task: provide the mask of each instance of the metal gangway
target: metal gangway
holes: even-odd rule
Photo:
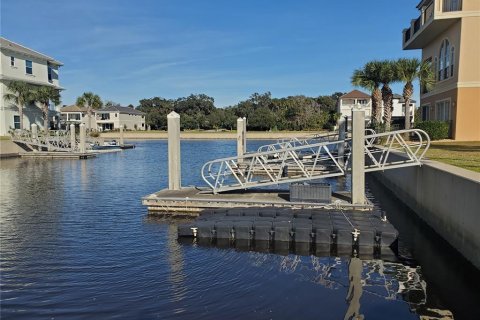
[[[49,130],[46,135],[43,130],[33,135],[32,132],[27,130],[15,130],[11,132],[11,139],[22,148],[26,151],[43,151],[78,152],[80,151],[79,144],[79,140],[78,136],[75,136],[75,143],[73,146],[72,143],[71,130]],[[95,142],[87,141],[86,145],[86,149],[91,149],[91,144]]]
[[[257,152],[262,152],[273,151],[286,148],[302,146],[307,146],[313,144],[317,144],[323,142],[330,142],[337,141],[341,138],[339,132],[335,132],[331,133],[325,134],[318,133],[301,137],[283,138],[278,139],[275,143],[260,146],[257,150]],[[367,128],[365,131],[365,135],[372,135],[376,133],[373,129]],[[351,133],[350,131],[345,134],[347,138],[351,137]]]
[[[287,145],[283,148],[261,152],[249,153],[245,155],[214,160],[206,162],[202,168],[202,178],[212,189],[214,193],[290,183],[332,177],[342,176],[351,170],[351,150],[352,138],[342,140],[322,142],[296,146]],[[430,144],[430,139],[427,133],[418,129],[410,129],[381,133],[370,134],[365,136],[364,153],[366,157],[365,164],[365,172],[381,171],[391,169],[412,166],[419,166]],[[337,152],[339,146],[344,146],[345,152],[343,156]],[[411,136],[411,141],[405,141],[404,135]]]

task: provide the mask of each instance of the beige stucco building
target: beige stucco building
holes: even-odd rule
[[[145,113],[130,107],[114,106],[110,106],[95,111],[96,130],[102,131],[118,129],[122,127],[127,130],[146,130],[145,121]]]
[[[403,46],[404,50],[417,49],[422,49],[422,59],[431,61],[435,71],[436,79],[436,86],[430,91],[421,90],[420,105],[422,109],[422,120],[451,121],[451,135],[453,139],[467,141],[480,141],[480,135],[480,0],[422,0],[417,7],[420,11],[420,16],[412,21],[410,27],[403,30]]]
[[[8,92],[5,84],[9,81],[17,80],[26,82],[35,85],[51,86],[60,89],[58,70],[62,63],[46,55],[33,50],[4,38],[0,38],[0,135],[7,135],[10,129],[19,128],[19,124],[20,120],[17,106],[4,100],[3,96]],[[29,128],[31,124],[35,123],[41,128],[43,128],[43,116],[40,108],[36,105],[30,104],[24,110],[24,115],[23,120],[24,128]]]

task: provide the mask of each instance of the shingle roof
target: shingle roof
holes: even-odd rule
[[[358,90],[353,90],[348,93],[340,97],[340,99],[349,98],[359,98],[366,99],[370,98],[370,95],[367,94]]]
[[[144,115],[145,113],[133,108],[128,107],[116,106],[110,106],[100,109],[94,111],[97,112],[101,112],[99,113],[110,112],[117,112],[123,114],[129,114],[140,115]]]
[[[87,111],[85,107],[81,107],[74,105],[69,105],[71,106],[62,107],[60,110],[60,112],[79,112],[86,113]]]

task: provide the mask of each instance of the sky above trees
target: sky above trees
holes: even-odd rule
[[[202,93],[214,98],[216,107],[230,106],[248,98],[252,92],[271,92],[273,98],[294,95],[320,96],[339,91],[345,92],[351,90],[350,78],[354,69],[359,68],[372,59],[395,59],[401,57],[420,57],[420,50],[402,51],[402,30],[419,14],[415,7],[418,0],[389,1],[382,0],[306,1],[263,1],[253,0],[231,1],[198,1],[194,0],[176,1],[85,0],[79,1],[51,0],[1,0],[1,36],[61,60],[65,65],[60,70],[60,84],[67,89],[62,92],[62,104],[73,104],[77,96],[86,91],[93,91],[106,100],[113,100],[124,105],[138,105],[139,99],[160,96],[168,99]],[[402,84],[392,85],[394,92],[401,93]]]

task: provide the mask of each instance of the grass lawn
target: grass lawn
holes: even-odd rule
[[[432,142],[430,147],[426,155],[429,159],[449,164],[477,172],[480,172],[480,141],[470,142],[446,141],[440,142]]]

